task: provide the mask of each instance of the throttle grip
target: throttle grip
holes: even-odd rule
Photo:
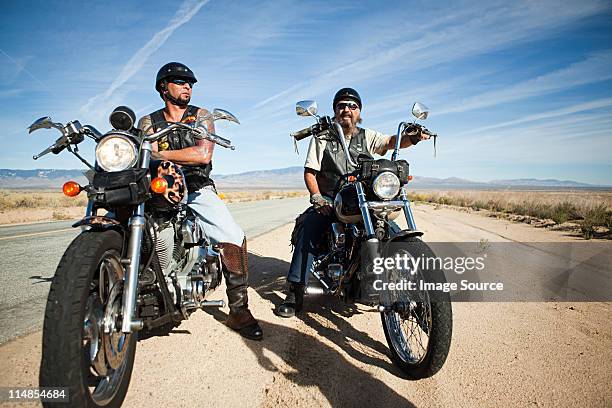
[[[301,140],[313,134],[312,127],[308,127],[297,132],[291,133],[290,136],[294,138],[297,141]]]
[[[421,132],[426,134],[430,136],[431,137],[437,137],[437,134],[432,132],[426,128],[422,126],[421,127]]]

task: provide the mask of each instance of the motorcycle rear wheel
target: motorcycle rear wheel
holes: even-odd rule
[[[126,395],[134,363],[137,334],[123,334],[117,324],[115,316],[121,312],[124,269],[120,263],[123,239],[117,231],[84,231],[69,245],[58,266],[49,293],[44,319],[42,357],[40,372],[40,387],[64,387],[68,389],[69,403],[44,403],[43,406],[82,407],[120,407]]]
[[[390,311],[381,312],[381,320],[393,363],[402,370],[406,377],[411,380],[416,380],[430,377],[437,373],[443,366],[449,353],[452,335],[452,308],[449,294],[437,294],[434,301],[426,291],[420,293],[419,298],[401,299],[409,305],[409,311],[398,312]],[[409,237],[401,241],[409,248],[409,252],[418,256],[422,253],[426,258],[435,256],[429,247],[417,237]],[[433,275],[428,278],[429,281],[446,282],[443,271],[435,271]],[[391,297],[397,300],[401,293],[390,293]]]

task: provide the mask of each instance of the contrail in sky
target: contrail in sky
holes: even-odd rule
[[[91,111],[92,107],[103,104],[108,101],[119,88],[141,69],[149,57],[163,45],[176,29],[190,21],[201,8],[211,0],[206,0],[196,1],[188,0],[183,3],[167,26],[157,33],[142,47],[136,52],[124,66],[121,72],[106,91],[91,98],[88,101],[81,110],[85,112]]]
[[[52,93],[50,89],[27,69],[24,64],[21,64],[14,59],[4,51],[5,50],[0,49],[0,53],[7,57],[10,61],[16,65],[18,69],[22,70],[24,72],[34,80],[48,91]]]

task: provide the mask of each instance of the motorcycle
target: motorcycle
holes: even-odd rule
[[[50,117],[40,118],[29,127],[29,133],[41,129],[58,129],[62,135],[52,145],[36,156],[35,160],[49,153],[58,154],[66,149],[79,158],[89,169],[86,175],[90,184],[82,186],[72,180],[63,185],[64,194],[73,197],[83,191],[87,193],[88,203],[85,217],[72,226],[83,229],[63,254],[52,281],[44,317],[42,357],[40,371],[40,387],[63,387],[68,393],[70,407],[117,407],[121,405],[127,392],[134,363],[137,338],[166,333],[201,307],[224,307],[223,300],[207,300],[222,280],[222,251],[208,242],[196,216],[187,205],[187,190],[184,176],[179,166],[171,162],[151,160],[152,144],[176,129],[186,129],[196,138],[209,140],[222,147],[234,149],[231,141],[207,131],[206,122],[220,120],[239,123],[235,116],[225,110],[217,109],[188,123],[168,122],[168,127],[152,134],[134,127],[136,118],[132,110],[123,106],[115,109],[110,116],[111,130],[103,135],[92,126],[73,121],[65,124],[53,122]],[[87,136],[96,142],[96,164],[92,165],[79,154],[78,146]],[[108,210],[106,215],[98,215],[99,210]]]
[[[401,122],[398,127],[395,147],[391,159],[374,159],[368,155],[358,155],[356,163],[351,156],[341,126],[328,116],[319,117],[316,101],[301,101],[296,104],[296,115],[315,118],[316,124],[291,134],[295,143],[310,136],[324,140],[339,142],[354,171],[346,174],[333,199],[333,222],[309,272],[315,279],[316,285],[309,283],[304,293],[336,296],[348,303],[360,303],[374,307],[380,313],[383,329],[393,362],[404,374],[406,378],[414,380],[430,377],[440,370],[446,359],[450,348],[452,332],[452,310],[449,292],[433,292],[431,284],[445,284],[446,280],[441,267],[413,268],[395,265],[380,271],[383,261],[398,257],[435,259],[435,254],[420,238],[424,234],[417,229],[405,187],[412,178],[409,174],[407,161],[398,159],[402,135],[418,132],[428,133],[434,140],[434,149],[437,135],[430,132],[420,124]],[[412,114],[418,119],[426,119],[429,109],[418,102],[412,107]],[[394,221],[403,212],[408,228],[401,230]],[[296,228],[300,227],[298,218]]]

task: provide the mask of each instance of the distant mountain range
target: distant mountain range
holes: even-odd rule
[[[557,189],[587,189],[612,188],[611,186],[600,186],[568,180],[542,179],[521,179],[495,180],[488,182],[477,182],[456,177],[444,178],[438,178],[415,176],[410,185],[414,189]],[[219,189],[276,189],[283,190],[304,189],[303,174],[303,167],[290,167],[279,169],[252,171],[238,174],[222,175],[212,174]],[[74,180],[80,183],[87,183],[82,170],[67,170],[45,169],[23,170],[0,169],[0,188],[21,189],[59,188],[66,180]]]
[[[23,170],[0,169],[0,188],[12,188],[35,189],[54,188],[61,187],[67,180],[73,180],[82,183],[87,183],[87,180],[83,174],[83,170],[67,170],[45,169]]]

